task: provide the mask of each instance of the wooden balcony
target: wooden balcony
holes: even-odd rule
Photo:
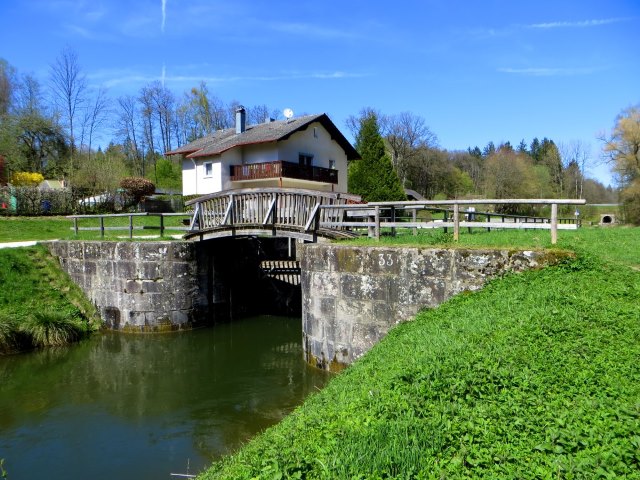
[[[234,165],[230,166],[231,181],[241,181],[278,178],[288,178],[313,181],[334,184],[338,184],[338,170],[312,166],[305,166],[290,162],[282,161],[269,162],[241,165]]]

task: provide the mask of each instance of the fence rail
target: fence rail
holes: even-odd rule
[[[182,226],[165,225],[165,217],[182,217],[185,219],[191,219],[192,213],[156,213],[146,212],[144,213],[101,214],[83,215],[72,215],[65,217],[73,220],[73,228],[76,235],[81,231],[100,231],[102,237],[104,237],[106,231],[128,231],[129,238],[133,238],[133,234],[134,230],[160,230],[160,236],[164,235],[165,230],[178,231],[185,232],[188,228],[186,224]],[[157,218],[159,221],[159,225],[134,225],[134,218],[149,217]],[[105,220],[121,218],[128,218],[128,225],[105,226]],[[78,222],[89,219],[99,219],[100,226],[96,227],[80,227]]]
[[[577,200],[565,199],[484,199],[477,200],[406,201],[402,202],[372,202],[360,205],[334,206],[323,206],[319,208],[334,211],[331,217],[340,220],[320,221],[320,226],[324,228],[338,228],[359,229],[366,228],[369,236],[379,240],[383,228],[391,229],[392,235],[399,228],[413,229],[414,234],[421,228],[453,228],[454,241],[458,241],[460,228],[547,229],[551,231],[551,244],[557,243],[557,230],[577,230],[579,222],[577,218],[558,218],[558,205],[583,205],[587,202],[582,199]],[[507,204],[547,205],[551,207],[551,218],[511,215],[492,212],[477,212],[473,210],[461,211],[461,207],[471,207],[477,205],[503,205]],[[443,220],[419,220],[417,213],[421,210],[432,210],[437,209],[446,212]],[[484,216],[487,221],[475,221]],[[500,223],[491,219],[497,217],[501,219]],[[452,215],[451,220],[446,216],[449,211]],[[337,215],[335,211],[343,211],[342,215]],[[402,217],[401,212],[406,214]],[[410,218],[406,213],[410,213]]]

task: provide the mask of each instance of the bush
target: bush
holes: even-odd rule
[[[85,332],[83,328],[67,314],[61,312],[48,310],[36,312],[27,318],[20,328],[30,337],[32,342],[35,347],[60,346],[77,341],[84,336]]]
[[[37,186],[44,181],[43,175],[39,173],[27,172],[17,172],[12,175],[11,180],[11,184],[17,187],[30,187]]]
[[[155,191],[155,187],[154,183],[142,177],[129,177],[121,179],[120,185],[132,199],[136,206],[145,196],[152,195]]]

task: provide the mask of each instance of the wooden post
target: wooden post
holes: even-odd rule
[[[391,222],[395,223],[396,219],[396,211],[395,206],[392,206],[391,209]],[[392,227],[391,231],[391,235],[395,237],[396,233],[396,231],[395,227]]]
[[[160,214],[160,235],[161,239],[163,237],[164,227],[164,214],[163,216],[161,212]]]
[[[412,210],[412,220],[414,224],[417,222],[417,209],[415,208],[413,209]],[[413,235],[415,236],[418,234],[417,229],[418,228],[414,226],[412,230],[413,230]]]
[[[454,240],[455,242],[459,241],[459,231],[460,227],[459,222],[459,205],[460,204],[456,203],[453,206],[453,211],[454,219],[453,217],[454,225]]]
[[[551,207],[551,243],[555,245],[557,242],[557,238],[558,216],[558,206],[555,202]]]
[[[74,228],[75,234],[77,237],[78,233],[78,218],[76,217],[74,217]]]
[[[375,219],[374,234],[374,238],[377,240],[381,239],[380,238],[380,208],[379,206],[375,206]]]
[[[105,234],[104,221],[104,216],[101,216],[100,219],[100,226],[101,236],[103,239]]]
[[[133,215],[129,215],[129,238],[132,239],[133,235]]]

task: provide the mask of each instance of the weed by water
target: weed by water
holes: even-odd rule
[[[77,341],[86,333],[86,329],[77,321],[73,319],[67,314],[56,311],[46,310],[32,313],[21,325],[20,328],[28,336],[35,347],[62,346]]]

